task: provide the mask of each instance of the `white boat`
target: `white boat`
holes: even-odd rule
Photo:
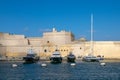
[[[83,61],[88,62],[99,62],[100,58],[92,55],[86,55],[88,56],[84,56],[82,59]]]
[[[62,58],[60,52],[59,51],[55,51],[51,56],[50,59],[51,63],[61,63],[62,62]]]
[[[94,54],[93,47],[93,15],[91,13],[91,42],[90,53],[86,56],[83,57],[82,60],[88,62],[100,62],[98,61],[103,60],[103,57],[100,57],[94,56],[93,52]]]

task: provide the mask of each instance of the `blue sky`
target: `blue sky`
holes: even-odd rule
[[[51,31],[54,26],[58,31],[63,30],[70,31],[74,34],[76,39],[80,39],[78,38],[83,37],[87,38],[87,40],[90,40],[90,17],[92,12],[94,16],[94,40],[99,40],[105,41],[103,40],[112,41],[120,41],[120,0],[0,0],[0,32],[7,32],[15,34],[22,34],[28,37],[32,36],[37,37],[41,37],[43,32],[50,31]]]

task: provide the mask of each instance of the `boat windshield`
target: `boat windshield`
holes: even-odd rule
[[[32,57],[36,56],[36,54],[27,54],[27,56]]]
[[[97,58],[94,56],[86,56],[86,58]]]
[[[56,52],[53,53],[53,55],[60,55],[60,53],[56,51]]]
[[[55,55],[61,55],[59,54],[52,54]]]

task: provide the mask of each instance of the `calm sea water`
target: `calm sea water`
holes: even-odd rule
[[[52,64],[49,62],[41,62],[30,64],[23,64],[23,62],[16,62],[12,61],[14,62],[0,62],[0,80],[120,80],[120,62],[106,62],[106,66],[100,66],[100,64],[98,63],[94,63],[80,62],[76,62],[76,64],[75,66],[71,66],[70,63],[64,62],[60,64]],[[41,63],[46,63],[47,65],[47,67],[43,67],[42,68]],[[18,67],[13,68],[12,65],[14,63],[18,65]]]

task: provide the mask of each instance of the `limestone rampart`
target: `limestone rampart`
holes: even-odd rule
[[[0,57],[5,56],[3,57],[12,58],[21,58],[21,60],[23,56],[26,56],[28,49],[32,48],[41,58],[49,58],[50,55],[57,49],[59,50],[62,56],[62,57],[66,57],[69,53],[70,52],[74,52],[72,53],[76,55],[76,57],[81,57],[87,55],[89,52],[90,54],[90,41],[73,41],[73,37],[71,33],[69,32],[61,31],[63,32],[58,32],[55,30],[51,31],[53,32],[49,32],[43,33],[43,37],[27,37],[27,38],[23,35],[18,35],[6,33],[0,33]],[[93,54],[97,56],[98,55],[104,56],[106,58],[113,58],[120,59],[120,41],[94,41],[93,44],[93,49],[94,53]]]

